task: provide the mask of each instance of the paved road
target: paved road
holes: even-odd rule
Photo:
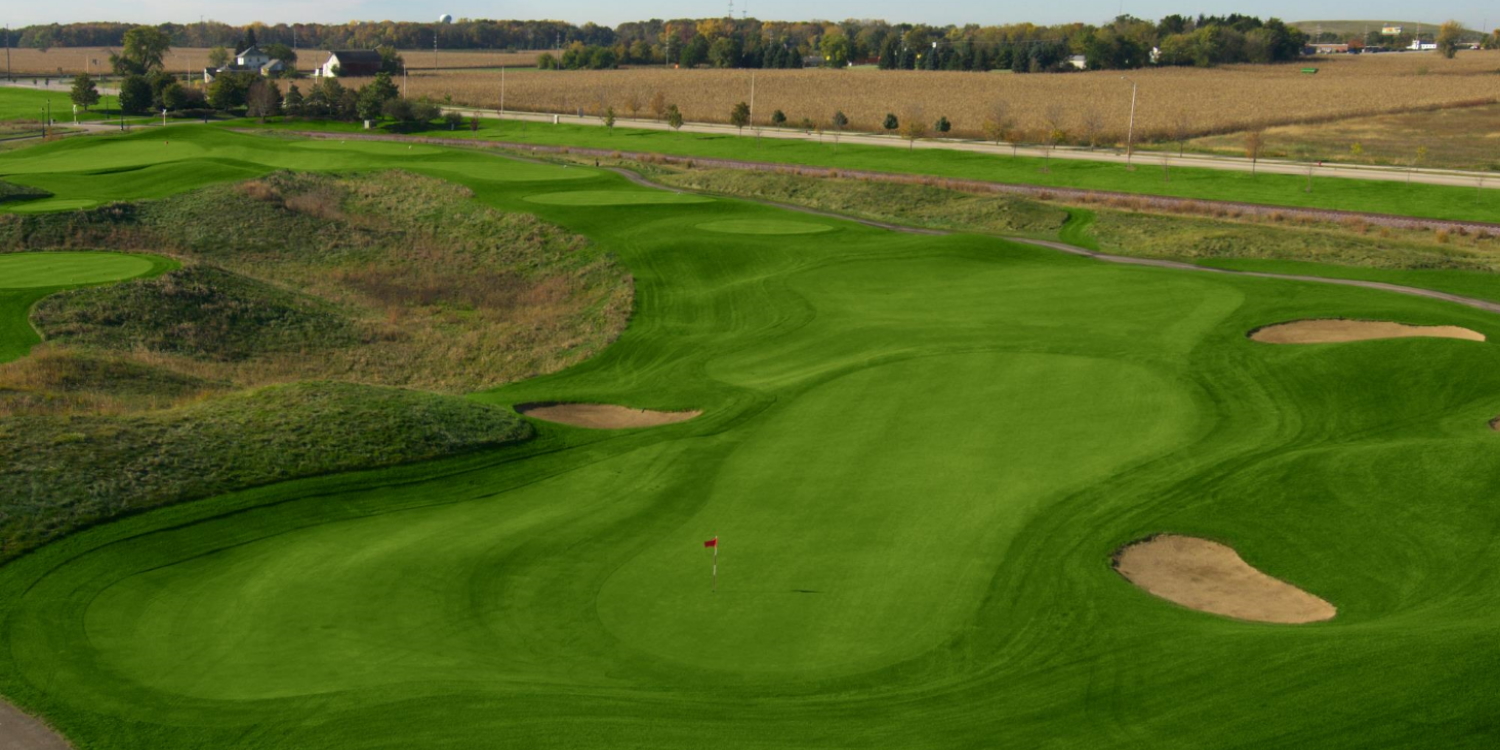
[[[1339,178],[1420,183],[1500,190],[1500,173],[1429,169],[1410,169],[1369,165],[1328,164],[1322,165],[1276,159],[1262,159],[1253,165],[1247,159],[1201,154],[1178,156],[1166,153],[1167,160],[1171,167],[1194,167],[1234,171],[1307,176],[1310,167],[1314,178]],[[1048,156],[1049,150],[1030,146],[1017,147],[962,139],[927,139],[911,143],[899,137],[861,133],[846,133],[838,138],[840,143],[916,149],[943,149],[997,155]],[[1069,147],[1050,149],[1050,158],[1118,163],[1133,163],[1143,168],[1160,168],[1163,162],[1163,152],[1136,152],[1131,156],[1118,149],[1093,150]],[[600,117],[506,112],[503,119],[550,123],[556,119],[563,124],[604,126]],[[798,130],[765,127],[759,130],[761,137],[782,139],[813,140],[831,143],[836,139],[830,134],[817,135]],[[682,125],[681,131],[708,134],[735,135],[743,132],[729,125],[691,123]],[[657,119],[617,119],[617,126],[654,130],[669,130],[669,125]],[[488,118],[501,117],[497,111],[468,108],[450,108],[456,111]]]
[[[72,746],[60,736],[40,721],[20,711],[4,701],[0,701],[0,750],[72,750]]]

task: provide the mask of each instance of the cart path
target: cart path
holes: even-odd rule
[[[57,733],[41,721],[19,710],[7,702],[0,700],[0,750],[72,750],[72,746]]]

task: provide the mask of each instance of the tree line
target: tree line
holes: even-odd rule
[[[1206,66],[1242,62],[1275,62],[1296,59],[1307,41],[1307,34],[1278,20],[1231,13],[1223,16],[1168,16],[1155,22],[1124,15],[1102,25],[1074,23],[1045,26],[1030,24],[940,26],[853,19],[840,22],[718,18],[634,21],[610,27],[549,21],[460,20],[451,24],[404,22],[232,26],[216,22],[156,26],[173,46],[208,47],[235,45],[249,38],[288,49],[395,48],[498,49],[565,49],[561,57],[549,57],[548,66],[560,68],[604,68],[622,64],[669,64],[731,68],[787,68],[812,63],[835,68],[858,62],[888,69],[1050,71],[1076,67],[1069,59],[1080,54],[1089,69],[1124,69],[1152,64]],[[118,46],[133,26],[114,23],[77,23],[27,27],[18,31],[21,46]]]

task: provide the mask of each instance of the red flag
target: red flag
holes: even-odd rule
[[[717,548],[718,539],[719,538],[715,537],[712,539],[704,542],[703,545],[706,548]]]

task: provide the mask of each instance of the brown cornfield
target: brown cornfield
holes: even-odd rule
[[[979,137],[997,105],[1004,104],[1020,139],[1043,140],[1054,124],[1069,142],[1117,142],[1125,140],[1132,88],[1119,71],[1035,74],[852,70],[688,70],[644,68],[607,71],[510,71],[506,81],[506,108],[540,112],[597,114],[612,106],[620,117],[651,117],[650,102],[658,91],[692,122],[726,122],[735,102],[750,102],[754,76],[754,123],[768,124],[774,110],[783,110],[793,127],[805,117],[825,127],[837,110],[846,113],[854,130],[878,131],[886,113],[921,116],[929,123],[944,115],[953,123],[953,135]],[[1162,68],[1123,72],[1140,85],[1135,128],[1138,141],[1167,140],[1279,125],[1320,122],[1384,113],[1444,108],[1500,101],[1500,52],[1464,52],[1452,61],[1430,53],[1393,53],[1321,59],[1304,63],[1320,70],[1315,74],[1302,73],[1302,65],[1228,66],[1216,69]],[[500,72],[427,72],[411,76],[409,94],[445,98],[459,104],[492,109],[500,102]]]

